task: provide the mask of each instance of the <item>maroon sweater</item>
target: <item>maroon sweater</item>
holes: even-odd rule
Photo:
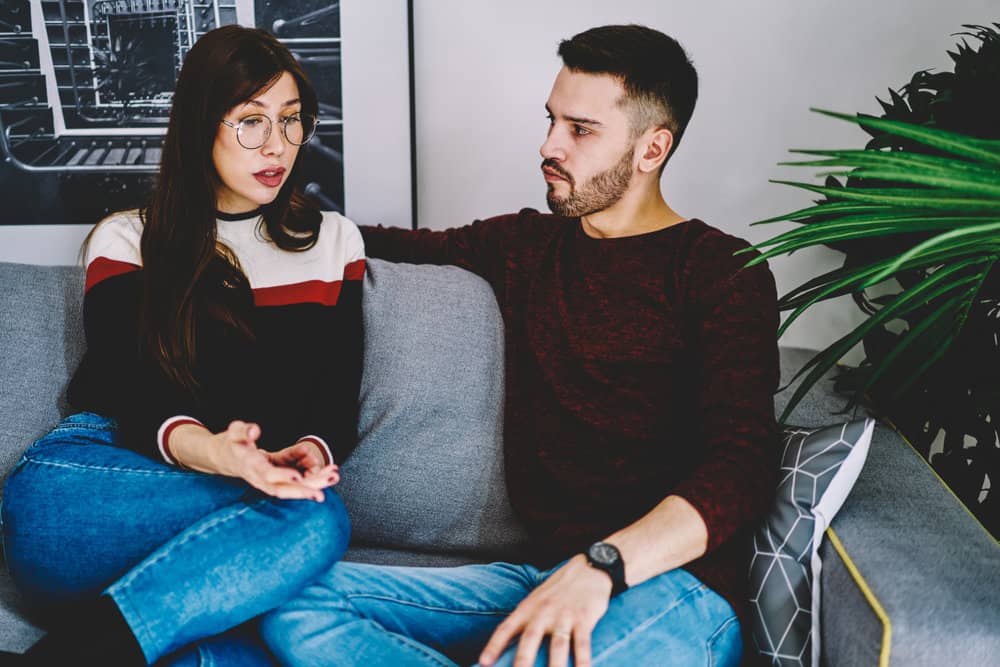
[[[772,502],[777,479],[778,439],[772,401],[779,377],[776,335],[778,316],[774,279],[766,265],[740,270],[753,255],[732,255],[748,243],[695,220],[638,236],[607,239],[588,238],[579,222],[527,210],[445,231],[361,228],[368,255],[401,262],[455,264],[479,274],[493,286],[506,327],[505,464],[510,502],[532,535],[539,564],[552,564],[640,518],[668,495],[682,496],[699,511],[708,529],[708,554],[685,566],[745,616],[749,559],[746,536]]]

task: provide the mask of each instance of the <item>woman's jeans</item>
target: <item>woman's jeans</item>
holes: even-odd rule
[[[342,555],[349,539],[349,521],[340,496],[329,490],[323,503],[307,500],[282,500],[263,495],[239,479],[186,471],[116,446],[117,430],[113,421],[88,412],[70,416],[27,450],[6,481],[2,507],[3,545],[9,572],[29,605],[42,613],[58,613],[104,593],[113,597],[150,663],[202,639],[231,629],[290,599]],[[234,634],[232,641],[217,638],[176,657],[185,664],[197,664],[191,653],[231,656],[248,643]],[[256,664],[248,657],[237,663],[226,660],[230,664]]]
[[[263,638],[286,667],[346,666],[369,667],[449,667],[474,663],[498,624],[533,590],[556,570],[540,571],[533,566],[498,563],[445,568],[391,567],[339,562],[289,602],[264,616],[260,624]],[[739,621],[727,601],[685,570],[675,568],[615,596],[591,635],[593,666],[734,666],[740,663],[742,644]],[[544,641],[534,664],[541,667],[548,665],[548,640]],[[510,667],[516,652],[516,645],[506,651],[496,665]]]

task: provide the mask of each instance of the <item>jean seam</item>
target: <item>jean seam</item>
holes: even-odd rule
[[[76,469],[92,471],[113,472],[160,476],[200,474],[179,469],[154,470],[131,467],[85,464],[35,459],[30,452],[25,455],[20,463],[30,463],[35,465],[61,468]]]
[[[708,591],[707,587],[702,584],[698,584],[684,591],[683,595],[675,599],[671,605],[653,616],[649,617],[639,625],[628,628],[627,632],[614,642],[609,644],[606,648],[597,655],[592,657],[592,664],[596,665],[601,663],[619,647],[631,636],[642,631],[649,626],[656,622],[661,618],[679,607],[695,594],[702,593]]]
[[[720,626],[707,641],[708,663],[708,667],[714,667],[715,663],[714,651],[713,651],[715,643],[720,636],[729,629],[732,624],[738,622],[738,618],[736,616],[732,616],[720,625]]]
[[[514,609],[480,610],[450,608],[425,604],[415,601],[401,599],[397,597],[378,595],[367,593],[348,593],[343,596],[353,604],[354,599],[367,599],[416,608],[428,611],[461,615],[494,616],[498,615],[505,616],[511,614]]]
[[[202,526],[176,543],[171,545],[169,549],[136,567],[110,586],[107,591],[113,598],[124,613],[126,606],[130,611],[128,618],[129,623],[145,654],[145,648],[153,637],[141,613],[126,600],[128,589],[136,579],[152,567],[164,560],[174,555],[174,552],[191,542],[202,537],[220,525],[236,519],[253,510],[252,506],[246,505],[236,511],[215,519]],[[121,599],[117,594],[119,592],[123,594]],[[157,659],[162,656],[152,656]],[[147,653],[146,657],[151,658]]]

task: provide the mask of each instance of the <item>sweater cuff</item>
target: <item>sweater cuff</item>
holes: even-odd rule
[[[323,465],[331,465],[334,461],[331,450],[324,439],[314,435],[304,435],[297,440],[300,442],[307,441],[316,444],[320,449],[324,458]]]
[[[161,425],[157,433],[157,443],[159,451],[164,461],[171,465],[182,467],[177,461],[172,454],[169,447],[169,436],[176,427],[189,424],[204,426],[204,424],[198,420],[184,415],[178,415],[165,420]]]

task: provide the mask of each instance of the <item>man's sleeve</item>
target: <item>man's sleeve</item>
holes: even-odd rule
[[[695,276],[708,277],[712,285],[699,293],[694,304],[694,337],[700,360],[696,374],[695,417],[703,451],[699,466],[673,491],[697,508],[708,528],[708,552],[716,549],[747,524],[754,523],[765,514],[773,500],[778,475],[778,430],[774,415],[773,397],[779,381],[779,362],[776,332],[779,322],[775,281],[765,263],[746,269],[740,268],[755,255],[742,254],[734,258],[732,252],[747,245],[730,237],[697,266]]]
[[[360,227],[368,256],[396,262],[457,265],[489,280],[502,274],[505,253],[516,236],[515,222],[523,214],[504,216],[476,221],[469,225],[442,231],[434,231],[426,229],[410,230],[392,228],[364,226]]]

